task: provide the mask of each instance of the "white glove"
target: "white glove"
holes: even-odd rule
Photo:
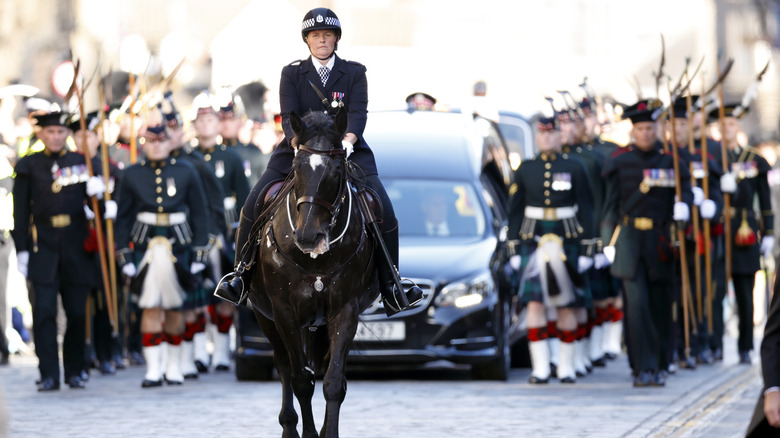
[[[126,263],[122,268],[122,273],[128,277],[135,277],[135,276],[137,272],[136,266],[132,263]]]
[[[763,236],[761,243],[760,250],[766,260],[772,255],[772,250],[774,246],[775,240],[773,236]]]
[[[86,205],[84,205],[83,208],[85,215],[85,216],[87,220],[91,220],[95,218],[95,215],[93,211]]]
[[[689,208],[687,204],[683,202],[675,202],[673,212],[673,219],[676,221],[685,221],[689,220],[690,216],[690,212]]]
[[[699,208],[701,217],[708,220],[713,218],[715,214],[716,210],[716,206],[715,202],[709,199],[704,199]]]
[[[353,151],[354,149],[354,145],[350,142],[346,140],[343,140],[342,143],[343,146],[346,151],[346,157],[349,157]]]
[[[578,257],[578,271],[579,273],[583,273],[592,267],[594,263],[593,257],[583,256],[582,255]]]
[[[236,204],[236,199],[231,196],[232,197],[228,197],[224,198],[223,202],[223,206],[226,212],[227,211],[232,211],[234,208]]]
[[[601,269],[606,267],[610,265],[611,263],[609,259],[605,254],[601,253],[594,255],[594,268],[597,269]],[[608,247],[610,248],[614,250],[614,247]],[[613,258],[614,256],[614,251],[613,253]]]
[[[607,246],[603,248],[603,254],[609,262],[609,264],[610,264],[614,263],[616,251],[614,246]]]
[[[204,270],[206,266],[202,263],[198,262],[193,262],[190,268],[190,272],[193,274],[197,274]]]
[[[512,255],[514,256],[510,257],[509,262],[511,268],[516,271],[519,271],[521,266],[521,256],[519,255]]]
[[[29,251],[22,251],[17,253],[18,271],[26,278],[28,273]]]
[[[721,191],[725,193],[734,194],[737,190],[737,185],[736,180],[733,174],[728,172],[721,176],[720,182],[721,186]]]
[[[86,185],[86,192],[89,197],[97,196],[98,198],[102,198],[105,191],[106,191],[106,187],[102,177],[97,176],[93,176],[87,180]]]
[[[116,202],[112,200],[109,200],[104,203],[105,206],[104,219],[108,220],[112,220],[116,219],[118,207]]]
[[[704,199],[704,193],[702,189],[699,187],[695,186],[691,188],[693,195],[693,204],[697,206],[701,205]]]

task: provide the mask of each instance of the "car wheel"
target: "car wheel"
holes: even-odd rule
[[[265,362],[256,358],[236,356],[235,361],[235,372],[237,380],[242,381],[267,381],[271,380],[273,372],[273,366],[265,363]]]
[[[482,364],[474,364],[471,370],[473,378],[479,380],[492,380],[507,381],[511,364],[511,349],[509,344],[508,335],[510,324],[510,317],[509,302],[503,299],[497,320],[500,321],[496,335],[498,352],[498,356],[490,362]]]

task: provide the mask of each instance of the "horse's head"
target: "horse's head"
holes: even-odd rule
[[[293,232],[296,244],[301,251],[315,257],[328,251],[331,231],[337,218],[339,209],[348,190],[345,173],[346,163],[346,152],[342,145],[342,140],[347,128],[347,115],[340,110],[334,119],[320,112],[311,112],[302,118],[293,112],[290,116],[291,127],[295,134],[293,142],[296,152],[292,167],[294,174],[294,206],[297,211]]]

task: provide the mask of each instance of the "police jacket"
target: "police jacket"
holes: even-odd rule
[[[324,111],[333,116],[338,111],[346,111],[348,116],[347,132],[355,134],[358,140],[349,159],[360,166],[366,175],[377,175],[377,170],[374,155],[363,137],[367,116],[367,90],[366,67],[359,63],[342,59],[334,54],[335,62],[325,86],[323,86],[319,74],[313,65],[310,57],[305,60],[296,61],[283,68],[280,86],[280,102],[282,122],[285,138],[275,149],[267,167],[287,175],[290,171],[294,153],[289,141],[294,137],[290,123],[289,114],[294,112],[303,117],[310,111]]]

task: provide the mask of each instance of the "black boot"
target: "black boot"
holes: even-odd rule
[[[222,299],[237,305],[241,305],[247,300],[251,276],[251,271],[248,265],[248,260],[252,259],[253,251],[257,250],[255,245],[248,243],[249,237],[254,221],[252,218],[247,217],[242,209],[239,223],[236,233],[236,266],[235,271],[227,274],[221,279],[214,292],[214,296]]]
[[[398,245],[398,226],[396,225],[393,229],[382,233],[383,241],[392,260],[393,265],[389,265],[388,261],[380,247],[377,250],[377,264],[380,289],[383,299],[386,316],[390,316],[413,307],[419,303],[423,297],[422,291],[417,285],[413,285],[408,291],[399,290],[395,283],[393,272],[397,274],[398,256],[399,252]]]

